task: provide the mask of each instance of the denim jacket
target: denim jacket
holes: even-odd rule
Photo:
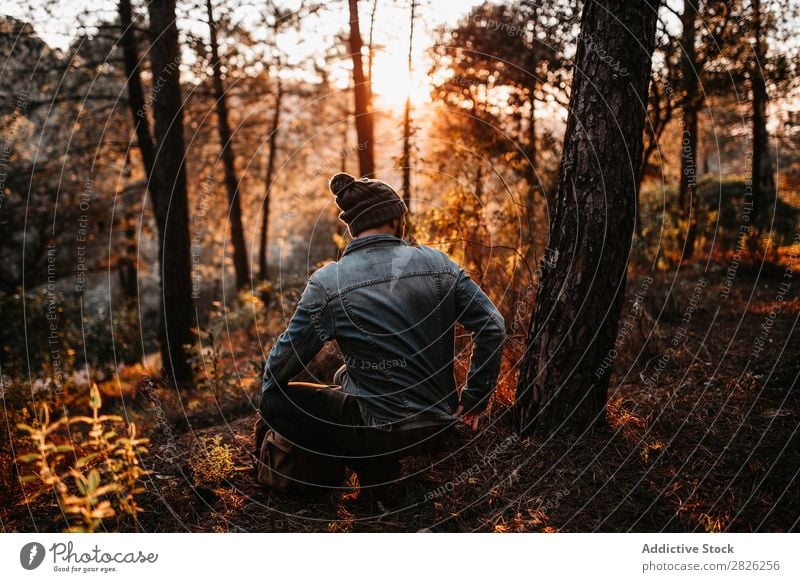
[[[424,246],[411,246],[395,236],[380,233],[351,241],[339,261],[325,265],[311,276],[286,331],[279,337],[266,361],[262,390],[281,389],[313,359],[328,341],[336,340],[347,368],[341,381],[343,392],[356,395],[365,423],[388,430],[455,421],[453,413],[459,402],[469,411],[482,412],[496,386],[505,336],[504,320],[492,302],[466,272],[440,251]],[[468,378],[459,400],[454,378],[455,322],[472,332],[473,350]]]

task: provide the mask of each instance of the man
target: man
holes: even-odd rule
[[[352,237],[340,260],[318,269],[310,278],[286,331],[279,337],[265,364],[260,410],[265,423],[293,443],[320,454],[341,457],[358,473],[361,483],[378,483],[398,474],[400,457],[435,446],[459,418],[476,430],[497,381],[505,335],[503,318],[484,292],[443,252],[424,246],[412,247],[403,240],[407,207],[394,190],[385,182],[342,174],[332,176],[329,186]],[[333,386],[291,382],[331,339],[338,343],[345,365],[335,374]],[[454,379],[454,331],[456,321],[472,332],[474,348],[467,383],[459,398]]]

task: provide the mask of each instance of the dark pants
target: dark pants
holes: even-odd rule
[[[356,397],[343,392],[339,385],[325,385],[297,382],[290,382],[285,390],[269,390],[262,395],[260,411],[265,423],[294,444],[317,453],[338,457],[359,474],[361,482],[380,483],[390,478],[399,468],[399,459],[407,455],[424,453],[440,448],[452,429],[450,425],[387,431],[366,425],[362,417]]]

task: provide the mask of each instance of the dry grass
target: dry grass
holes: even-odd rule
[[[779,348],[753,361],[743,370],[759,327],[774,300],[775,282],[760,284],[749,301],[749,289],[735,293],[717,313],[716,288],[710,288],[701,308],[695,313],[689,336],[653,389],[642,389],[641,377],[649,372],[644,363],[660,353],[680,323],[680,311],[660,322],[655,333],[633,336],[619,360],[607,410],[607,426],[590,434],[558,439],[515,439],[510,428],[510,410],[504,398],[495,402],[487,426],[476,436],[461,430],[443,453],[404,460],[404,478],[390,488],[392,502],[376,508],[367,503],[354,475],[338,489],[305,496],[273,495],[256,485],[252,472],[253,412],[224,414],[214,426],[189,420],[177,436],[177,457],[159,456],[159,446],[167,446],[157,433],[143,465],[154,472],[146,477],[146,492],[139,497],[141,530],[150,531],[542,531],[788,531],[796,529],[800,510],[797,376],[800,371],[800,337],[794,327],[800,307],[798,298],[785,300],[770,336]],[[229,450],[234,467],[214,483],[194,485],[188,459],[190,452],[218,437],[214,445]],[[0,517],[5,530],[55,529],[54,508],[42,499],[28,506],[6,504]],[[504,368],[507,392],[513,384],[513,367]],[[710,327],[714,335],[702,339]]]

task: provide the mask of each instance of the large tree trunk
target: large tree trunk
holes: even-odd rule
[[[600,366],[613,348],[625,289],[627,265],[634,222],[635,195],[641,167],[645,110],[656,24],[657,0],[588,0],[583,9],[581,33],[576,57],[566,133],[549,244],[554,256],[542,265],[542,279],[520,372],[515,407],[517,430],[522,434],[538,433],[547,434],[563,431],[583,432],[603,420],[610,370]],[[621,81],[615,67],[626,69],[630,74]],[[598,50],[587,50],[586,39],[592,39]]]
[[[207,15],[210,34],[210,41],[213,77],[213,84],[218,126],[218,132],[224,169],[224,179],[229,201],[229,219],[231,231],[231,240],[233,247],[233,261],[235,270],[237,290],[245,288],[250,284],[250,272],[243,230],[241,206],[238,190],[239,183],[235,168],[235,159],[227,105],[227,96],[224,89],[218,45],[216,26],[212,9],[211,0],[206,0]]]
[[[349,42],[353,65],[354,94],[355,108],[355,119],[358,144],[359,171],[362,177],[374,177],[374,137],[373,116],[369,106],[371,81],[365,78],[362,55],[362,42],[359,25],[358,8],[358,0],[348,0],[350,16],[350,29]]]
[[[765,81],[762,68],[765,64],[766,47],[762,31],[762,25],[761,4],[760,0],[753,0],[753,30],[755,45],[756,62],[751,73],[752,91],[752,163],[753,219],[757,218],[762,210],[766,210],[769,215],[775,196],[775,186],[772,162],[769,147],[769,139],[766,125],[767,121],[766,109],[768,98]]]
[[[175,0],[151,0],[148,5],[151,43],[150,54],[153,80],[162,86],[157,98],[152,101],[157,144],[151,179],[159,195],[155,201],[157,209],[155,213],[160,236],[159,255],[162,292],[160,339],[162,359],[165,372],[178,386],[189,387],[193,384],[192,372],[184,345],[193,343],[194,310],[192,297],[189,222],[183,129],[183,110],[179,74],[180,57],[177,28],[175,22]]]
[[[280,76],[280,59],[278,65],[278,74],[276,74],[276,97],[269,137],[269,151],[267,163],[265,182],[265,198],[261,224],[259,258],[259,275],[261,280],[268,280],[268,235],[270,212],[271,193],[274,175],[274,167],[276,156],[277,140],[280,122],[280,113],[282,102],[283,88]]]
[[[697,192],[696,194],[698,112],[701,100],[698,89],[700,73],[696,55],[696,34],[698,13],[696,2],[685,0],[681,19],[682,23],[682,36],[681,75],[684,93],[682,101],[683,115],[683,129],[680,146],[681,168],[679,187],[679,205],[687,230],[682,251],[682,260],[690,259],[693,255],[697,231]]]
[[[411,208],[411,187],[410,183],[411,165],[411,101],[410,92],[406,99],[404,111],[403,134],[402,177],[403,198],[407,208]],[[413,43],[416,5],[416,0],[411,0],[410,29],[408,51],[408,62],[407,64],[408,72],[409,92],[412,79],[413,63]]]

